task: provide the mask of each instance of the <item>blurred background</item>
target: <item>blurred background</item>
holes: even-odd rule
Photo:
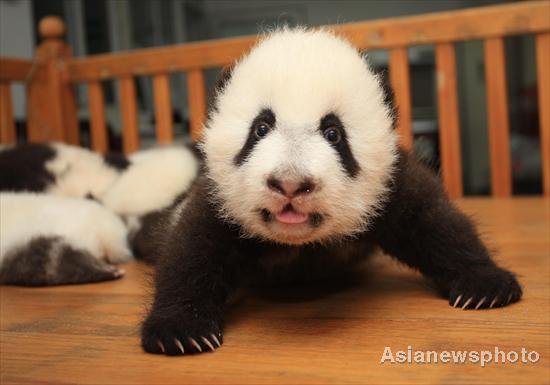
[[[511,1],[459,0],[339,0],[264,0],[258,1],[236,0],[232,1],[220,0],[0,0],[0,56],[31,58],[38,42],[37,26],[41,17],[54,14],[62,17],[66,24],[66,41],[72,47],[74,56],[89,55],[182,43],[194,41],[254,34],[280,24],[315,26],[368,20],[506,3]],[[532,36],[506,38],[506,50],[513,178],[514,194],[542,193],[541,162],[538,125],[534,40]],[[483,47],[481,40],[457,44],[457,61],[464,189],[465,194],[489,194],[490,179],[485,90]],[[415,151],[424,162],[437,171],[439,163],[437,107],[434,52],[433,46],[417,46],[409,48],[413,111],[413,127]],[[189,132],[185,73],[171,76],[174,130],[177,141],[187,141]],[[154,116],[151,78],[138,78],[136,82],[139,104],[139,123],[143,146],[154,143]],[[105,81],[104,87],[111,151],[120,150],[120,122],[117,88],[113,82]],[[19,135],[25,135],[25,101],[22,86],[14,85],[14,105]],[[87,147],[89,126],[85,85],[77,88],[83,145]],[[388,54],[386,50],[368,51],[367,61],[387,80]],[[207,87],[212,90],[220,69],[211,69],[206,72]]]

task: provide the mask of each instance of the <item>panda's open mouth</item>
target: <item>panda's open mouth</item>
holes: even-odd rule
[[[289,202],[283,209],[283,210],[275,214],[275,219],[281,223],[286,224],[301,224],[307,222],[309,218],[309,214],[299,212],[295,210],[293,206]]]
[[[296,210],[293,205],[289,203],[281,210],[275,213],[272,212],[265,208],[261,210],[261,214],[264,222],[270,222],[275,221],[281,224],[286,225],[299,225],[307,223],[315,227],[319,226],[322,221],[323,217],[320,213],[304,213]]]

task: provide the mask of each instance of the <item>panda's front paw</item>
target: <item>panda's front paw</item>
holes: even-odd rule
[[[478,309],[498,307],[502,307],[518,301],[522,295],[522,290],[514,275],[510,272],[495,266],[484,266],[472,271],[465,273],[457,279],[451,282],[449,294],[449,304],[454,307],[464,309]]]
[[[223,334],[220,322],[205,317],[201,317],[196,314],[182,313],[176,313],[153,311],[144,322],[142,326],[141,342],[143,349],[147,352],[157,354],[176,355],[193,354],[213,351],[220,347],[223,342]]]

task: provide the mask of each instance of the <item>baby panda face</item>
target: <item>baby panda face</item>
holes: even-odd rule
[[[232,75],[223,89],[219,90],[215,106],[209,117],[202,146],[205,153],[208,175],[215,184],[214,198],[220,201],[223,216],[241,226],[245,234],[287,244],[302,244],[347,236],[364,230],[383,202],[396,154],[396,138],[392,128],[392,118],[378,80],[368,67],[366,61],[349,43],[328,32],[284,29],[270,34],[233,68]]]

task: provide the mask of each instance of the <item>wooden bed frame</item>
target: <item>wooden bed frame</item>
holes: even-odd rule
[[[507,92],[504,47],[504,36],[534,33],[536,41],[536,57],[544,195],[550,196],[550,1],[529,1],[503,5],[339,25],[329,27],[347,38],[360,49],[388,49],[390,53],[390,78],[400,113],[399,130],[402,145],[409,150],[412,146],[410,84],[407,46],[435,44],[441,161],[443,181],[450,196],[456,198],[463,194],[460,152],[460,137],[454,43],[467,40],[484,40],[492,194],[498,197],[510,196],[512,191]],[[91,148],[99,152],[107,152],[107,135],[104,98],[101,81],[115,79],[119,85],[123,148],[125,153],[130,153],[140,148],[134,76],[151,76],[153,80],[157,143],[172,143],[173,137],[169,75],[174,72],[185,72],[187,77],[191,131],[193,140],[199,139],[206,113],[206,100],[203,70],[210,67],[219,67],[231,64],[254,44],[256,37],[225,39],[77,58],[72,57],[70,48],[62,40],[64,25],[58,17],[46,17],[40,21],[39,30],[43,40],[36,50],[34,60],[0,58],[0,143],[13,143],[16,139],[10,88],[11,82],[25,82],[27,93],[27,119],[28,141],[35,142],[55,140],[79,145],[76,103],[73,84],[87,83],[91,130]]]

